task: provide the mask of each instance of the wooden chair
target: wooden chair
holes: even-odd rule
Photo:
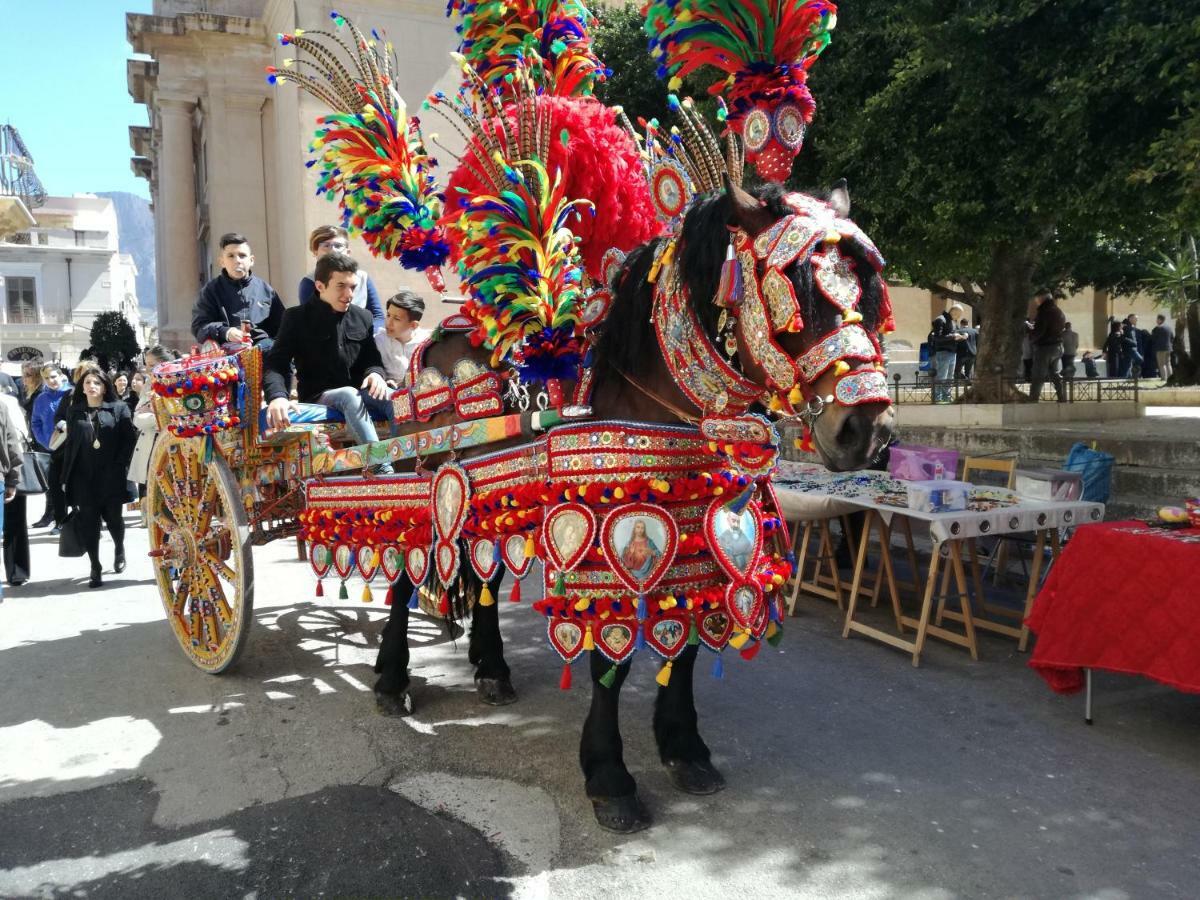
[[[966,457],[963,464],[962,481],[985,487],[1001,487],[1009,490],[1013,489],[1015,482],[1016,458]],[[983,570],[980,569],[980,557],[975,538],[970,538],[966,543],[970,563],[976,603],[980,610],[994,615],[1007,616],[1019,615],[1016,611],[990,604],[986,601],[982,586],[987,567],[996,561],[997,573],[1006,565],[1006,541],[999,540],[984,560]],[[946,612],[945,607],[947,598],[951,568],[944,568],[935,623],[940,625],[943,618],[960,619],[960,614]],[[976,626],[983,624],[977,619]]]

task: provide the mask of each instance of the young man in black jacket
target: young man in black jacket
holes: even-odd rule
[[[1061,375],[1062,359],[1064,352],[1062,337],[1066,324],[1065,315],[1056,303],[1050,290],[1042,290],[1034,297],[1038,307],[1034,319],[1029,328],[1029,337],[1033,352],[1033,365],[1029,397],[1035,402],[1039,400],[1042,386],[1048,380],[1053,383],[1058,402],[1065,402],[1064,382]]]
[[[220,238],[222,272],[202,288],[193,310],[192,330],[197,342],[213,341],[223,345],[241,345],[246,337],[241,326],[245,320],[251,325],[249,338],[265,352],[278,332],[284,313],[283,303],[272,287],[262,279],[252,274],[254,259],[250,246],[244,237],[237,233],[227,233]]]
[[[373,336],[374,324],[371,312],[351,304],[359,276],[357,262],[343,253],[333,252],[318,259],[313,277],[318,297],[304,305],[287,309],[271,350],[264,357],[264,395],[268,404],[267,423],[272,430],[288,426],[292,407],[288,399],[291,366],[294,361],[298,378],[299,412],[306,405],[320,405],[340,411],[359,444],[378,440],[372,419],[392,420],[392,408],[383,365]]]

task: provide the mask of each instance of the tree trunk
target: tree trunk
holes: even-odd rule
[[[978,341],[978,355],[973,383],[969,398],[975,402],[1018,402],[1026,397],[1003,380],[1013,378],[1020,370],[1022,358],[1022,342],[1027,330],[1025,325],[1034,288],[1032,281],[1037,251],[1036,244],[1007,244],[998,244],[993,251],[992,261],[979,312],[982,320]]]
[[[1176,332],[1173,344],[1176,361],[1171,381],[1175,386],[1194,385],[1200,383],[1200,327],[1200,301],[1189,303],[1184,316],[1176,320]]]

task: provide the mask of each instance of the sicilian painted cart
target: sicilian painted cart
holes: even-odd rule
[[[369,493],[386,501],[397,489],[363,474],[368,467],[450,452],[547,428],[563,419],[551,409],[484,417],[459,425],[428,428],[365,445],[346,444],[346,433],[337,421],[299,423],[267,434],[261,408],[262,357],[256,349],[233,354],[195,355],[159,366],[153,374],[154,406],[160,432],[152,457],[147,487],[151,557],[155,559],[157,581],[169,623],[186,656],[199,668],[216,675],[235,663],[244,646],[253,611],[254,582],[252,548],[284,537],[301,536],[307,485],[328,506],[331,496],[370,506]],[[377,571],[395,577],[390,551],[379,560],[374,552],[347,560],[349,549],[336,542],[318,540],[312,552],[314,568],[321,574],[336,564],[343,576],[367,574],[365,595]],[[460,406],[500,411],[499,395],[454,391]],[[409,391],[400,402],[411,410]]]

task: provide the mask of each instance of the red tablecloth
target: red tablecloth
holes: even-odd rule
[[[1149,527],[1139,522],[1113,522],[1079,526],[1055,564],[1036,599],[1028,624],[1038,637],[1030,664],[1057,693],[1073,693],[1083,687],[1083,667],[1144,675],[1184,691],[1200,693],[1200,529],[1171,531]]]

